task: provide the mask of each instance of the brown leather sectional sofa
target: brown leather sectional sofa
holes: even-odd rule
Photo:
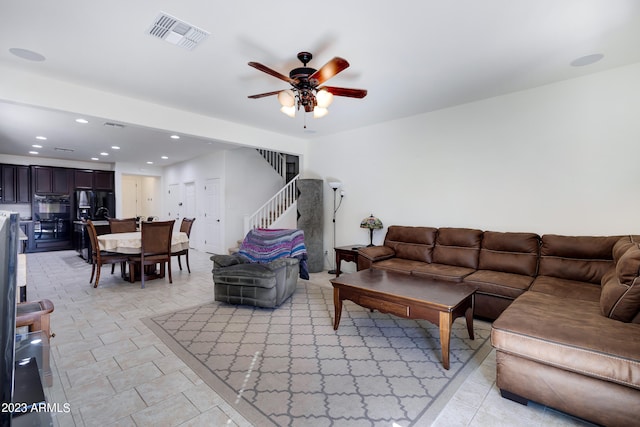
[[[570,236],[484,231],[474,229],[390,226],[383,245],[359,249],[358,269],[378,268],[477,285],[475,314],[493,320],[492,343],[497,351],[497,384],[503,396],[522,403],[532,400],[602,425],[637,425],[640,421],[640,266],[640,236]]]

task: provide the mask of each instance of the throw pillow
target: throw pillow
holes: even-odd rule
[[[620,283],[629,285],[633,283],[636,278],[640,275],[640,245],[634,242],[633,246],[629,247],[616,262],[616,273]]]
[[[628,248],[626,252],[620,256],[616,265],[616,275],[607,275],[608,279],[602,286],[600,302],[602,313],[607,317],[625,322],[631,322],[637,315],[640,310],[640,267],[640,248],[637,243]]]

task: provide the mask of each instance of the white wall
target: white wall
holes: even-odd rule
[[[337,245],[368,242],[368,232],[359,228],[360,220],[372,213],[383,221],[385,229],[374,233],[374,243],[381,243],[389,224],[464,227],[472,227],[488,230],[587,235],[640,233],[639,160],[640,156],[640,63],[610,71],[508,95],[317,139],[312,142],[305,160],[305,176],[336,179],[343,181],[346,196],[337,217]],[[331,191],[327,184],[325,192],[325,248],[331,248]]]
[[[192,247],[204,251],[203,208],[200,202],[204,200],[204,184],[207,179],[216,178],[221,178],[221,198],[222,248],[218,251],[223,254],[229,248],[235,246],[237,240],[244,236],[243,225],[244,215],[251,214],[265,202],[282,187],[282,181],[279,176],[258,153],[255,149],[241,148],[233,150],[220,150],[209,155],[171,166],[165,167],[164,182],[165,188],[173,184],[179,184],[181,193],[184,189],[184,183],[195,182],[196,186],[196,205],[197,219],[193,226],[191,237]]]
[[[226,161],[225,200],[225,209],[227,221],[225,225],[227,233],[226,248],[234,247],[236,242],[244,237],[244,217],[253,213],[260,207],[284,185],[282,179],[255,149],[243,148],[235,150],[227,151]]]

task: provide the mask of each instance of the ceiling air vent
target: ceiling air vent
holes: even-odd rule
[[[104,126],[108,127],[121,129],[125,127],[125,126],[119,123],[107,122],[106,123],[105,121]]]
[[[209,36],[208,32],[189,24],[163,12],[161,12],[148,30],[148,34],[166,41],[170,43],[184,48],[188,50],[192,50]]]

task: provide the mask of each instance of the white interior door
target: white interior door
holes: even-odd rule
[[[191,218],[196,218],[196,187],[195,182],[189,182],[185,184],[185,191],[184,204],[182,212],[184,217]]]
[[[174,219],[179,223],[180,215],[180,209],[179,202],[180,204],[179,184],[172,184],[168,186],[167,199],[167,219]]]
[[[221,223],[220,196],[220,178],[213,178],[205,180],[205,185],[204,192],[205,196],[204,213],[204,236],[205,238],[204,243],[205,251],[212,253],[224,253],[222,246]]]
[[[141,197],[141,189],[138,183],[138,179],[136,176],[124,175],[122,177],[121,193],[122,201],[122,218],[128,218],[135,217],[139,215],[141,211],[140,207]]]

